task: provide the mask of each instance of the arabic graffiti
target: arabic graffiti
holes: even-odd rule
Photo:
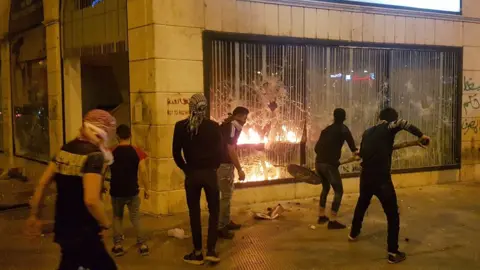
[[[475,85],[475,84],[472,80],[472,78],[468,78],[464,77],[464,90],[465,92],[470,91],[480,91],[480,84],[479,86]]]
[[[468,110],[469,108],[475,110],[479,109],[480,107],[480,102],[477,96],[477,94],[471,94],[467,95],[464,95],[463,107],[465,111],[465,114],[468,115]]]
[[[478,130],[480,119],[464,119],[462,125],[462,127],[463,135],[469,134],[467,133],[471,132],[477,135],[479,128]]]

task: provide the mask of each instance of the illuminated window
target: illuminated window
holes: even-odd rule
[[[441,50],[366,48],[311,45],[294,45],[253,42],[213,40],[209,49],[212,53],[208,62],[210,109],[211,117],[220,123],[236,106],[244,106],[250,109],[251,113],[238,142],[240,156],[248,181],[272,180],[290,177],[285,168],[290,163],[305,164],[313,169],[315,160],[314,146],[322,130],[333,121],[333,109],[341,107],[347,111],[346,124],[350,129],[359,147],[363,131],[376,123],[379,110],[390,105],[399,111],[400,116],[407,119],[433,138],[432,144],[428,149],[412,148],[394,153],[393,169],[411,169],[452,165],[458,165],[457,133],[458,127],[458,68],[459,54],[455,51]],[[342,173],[359,172],[359,164],[341,167]],[[396,140],[415,139],[406,133],[402,133]],[[351,155],[346,146],[343,150],[343,159]]]

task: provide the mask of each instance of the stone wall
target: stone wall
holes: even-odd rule
[[[394,175],[395,184],[400,187],[450,182],[475,180],[480,173],[480,140],[477,124],[480,120],[477,85],[480,80],[480,2],[476,0],[463,0],[464,16],[433,15],[375,8],[333,5],[313,1],[291,0],[262,0],[255,1],[233,0],[127,0],[131,112],[134,143],[144,148],[150,156],[149,167],[152,195],[150,200],[143,203],[141,210],[156,214],[165,214],[186,211],[186,204],[183,183],[183,173],[175,166],[171,154],[171,145],[174,123],[185,117],[188,110],[187,100],[194,93],[203,93],[203,65],[202,30],[268,35],[366,42],[429,45],[464,46],[463,72],[467,83],[463,95],[462,170],[441,171]],[[51,137],[51,150],[56,151],[62,141],[63,108],[62,99],[59,15],[60,16],[59,0],[45,0],[45,22],[47,30],[47,50]],[[37,179],[44,165],[12,156],[12,138],[10,96],[9,46],[5,36],[8,29],[8,19],[9,1],[0,1],[0,29],[2,70],[1,79],[2,86],[6,155],[0,156],[0,161],[19,166],[26,166],[28,174]],[[302,184],[285,184],[237,190],[234,197],[234,205],[273,200],[284,200],[318,195],[319,187],[313,187]],[[345,179],[345,190],[349,192],[357,191],[357,180]],[[64,85],[65,97],[69,100],[79,95],[70,95],[71,88]],[[66,115],[79,115],[69,110],[79,110],[75,107],[67,108]]]
[[[150,167],[153,195],[150,205],[146,204],[144,210],[162,214],[184,211],[186,207],[183,185],[183,174],[176,167],[171,156],[171,145],[173,125],[177,120],[184,118],[188,107],[182,102],[193,93],[203,92],[202,47],[202,30],[208,30],[278,36],[384,43],[453,46],[465,46],[464,71],[466,77],[472,77],[472,83],[476,83],[480,76],[475,72],[480,52],[478,47],[480,26],[480,5],[473,0],[464,0],[465,16],[441,16],[412,13],[396,10],[368,9],[356,7],[345,9],[312,1],[289,1],[291,5],[281,4],[288,1],[192,0],[176,1],[172,0],[156,1],[133,0],[129,2],[128,10],[132,115],[135,142],[147,149],[152,157]],[[479,174],[478,141],[477,131],[463,129],[463,170],[442,171],[395,175],[394,180],[397,186],[408,186],[472,180]],[[235,205],[281,199],[290,199],[318,195],[320,189],[302,184],[286,184],[238,190],[234,197]],[[348,178],[345,182],[347,191],[356,191],[357,182]],[[477,121],[473,113],[463,118]]]

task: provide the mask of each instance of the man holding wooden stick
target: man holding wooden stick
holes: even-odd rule
[[[396,193],[393,184],[391,177],[391,167],[392,153],[394,149],[394,140],[397,133],[403,129],[418,137],[422,145],[428,145],[430,138],[426,136],[416,127],[405,120],[398,118],[398,114],[393,108],[386,108],[381,111],[379,116],[380,122],[376,125],[366,130],[363,135],[360,149],[360,153],[362,170],[360,177],[360,195],[356,206],[349,239],[354,242],[360,233],[364,216],[370,203],[371,199],[375,194],[381,203],[387,217],[388,227],[388,263],[398,263],[406,259],[405,253],[399,251],[398,247],[399,225],[399,217]]]

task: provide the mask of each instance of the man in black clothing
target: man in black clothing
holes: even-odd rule
[[[117,270],[115,263],[107,252],[101,235],[104,230],[108,229],[110,223],[106,215],[101,198],[101,193],[103,186],[103,175],[107,166],[112,162],[111,155],[106,149],[105,145],[116,125],[115,120],[108,112],[101,110],[92,110],[84,118],[80,134],[78,138],[64,145],[51,161],[41,178],[31,202],[31,214],[27,223],[29,232],[36,235],[40,233],[38,226],[39,222],[40,208],[46,190],[54,180],[57,190],[57,197],[55,207],[54,241],[60,245],[61,251],[61,258],[59,270],[87,269],[94,270]]]
[[[193,239],[194,251],[183,258],[185,262],[193,264],[200,265],[204,263],[204,259],[202,248],[201,218],[200,205],[201,190],[204,189],[209,209],[209,222],[207,246],[207,251],[205,260],[213,262],[218,262],[219,258],[215,250],[217,238],[217,229],[219,217],[219,191],[216,172],[220,164],[221,148],[221,137],[219,125],[217,123],[206,118],[207,106],[207,100],[202,94],[196,94],[191,97],[189,104],[190,110],[190,115],[188,119],[182,120],[176,123],[174,130],[173,141],[173,156],[176,164],[185,174],[185,185],[187,202],[189,210],[191,228]]]
[[[322,183],[323,188],[320,196],[318,224],[323,224],[328,222],[328,229],[343,229],[347,227],[336,220],[337,215],[341,202],[343,194],[343,186],[338,167],[340,164],[339,160],[341,156],[341,150],[345,141],[347,142],[350,149],[353,153],[357,154],[357,149],[351,133],[347,126],[343,124],[346,118],[346,113],[344,109],[338,108],[334,110],[334,123],[323,130],[315,147],[315,151],[317,155],[316,160],[316,169],[318,174],[321,175],[324,180]],[[327,197],[330,190],[330,186],[332,186],[335,194],[332,206],[330,220],[325,214],[325,209]]]
[[[242,107],[238,107],[234,109],[232,114],[224,121],[220,127],[222,135],[222,148],[221,165],[217,171],[217,175],[219,183],[220,193],[220,215],[218,227],[219,231],[219,238],[232,239],[234,235],[230,230],[237,230],[241,228],[241,225],[235,223],[231,220],[230,215],[231,201],[234,189],[234,169],[236,168],[239,176],[239,180],[242,181],[245,179],[245,174],[242,169],[237,153],[237,142],[243,127],[245,125],[249,112],[247,108]]]
[[[405,130],[420,138],[423,143],[427,144],[431,138],[426,136],[416,127],[402,119],[398,119],[398,114],[393,108],[386,108],[379,113],[380,122],[377,125],[366,130],[363,135],[361,145],[360,152],[362,171],[360,177],[360,195],[356,206],[349,239],[352,241],[356,240],[360,233],[364,216],[370,203],[371,199],[375,194],[381,203],[387,217],[388,227],[388,263],[397,263],[406,259],[405,253],[399,251],[398,247],[399,225],[399,218],[397,200],[396,194],[391,177],[391,161],[395,136],[400,130]]]

